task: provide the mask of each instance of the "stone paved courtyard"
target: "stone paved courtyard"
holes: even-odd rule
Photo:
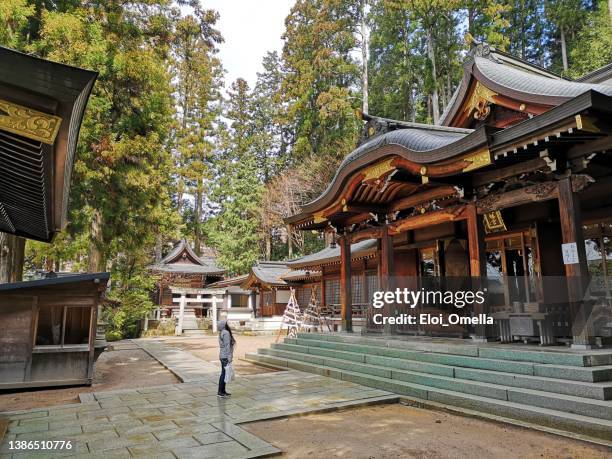
[[[176,351],[170,351],[158,342],[138,343],[152,355],[161,354],[165,366],[172,370],[172,364],[181,362],[181,356],[188,360],[188,365],[181,365],[178,373],[191,382],[163,386],[85,394],[82,398],[82,403],[38,409],[0,413],[9,420],[8,432],[0,446],[0,458],[51,457],[60,456],[113,458],[118,457],[159,457],[238,458],[257,457],[279,453],[277,448],[242,429],[238,424],[298,414],[331,410],[349,406],[397,401],[397,396],[390,393],[316,375],[293,371],[285,371],[238,377],[230,385],[231,399],[220,399],[216,396],[218,372],[211,363],[200,361],[202,369],[195,366],[197,362]],[[9,449],[10,440],[71,440],[74,446],[71,451],[51,452],[16,452]]]

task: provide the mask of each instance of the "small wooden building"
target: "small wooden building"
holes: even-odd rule
[[[0,284],[0,389],[13,388],[92,384],[94,363],[101,349],[96,351],[95,344],[98,307],[109,279],[109,273],[94,273],[96,274],[67,275],[39,280],[4,284]]]

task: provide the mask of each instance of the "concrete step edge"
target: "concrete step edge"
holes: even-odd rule
[[[469,402],[471,401],[504,409],[509,409],[504,417],[515,419],[524,419],[528,420],[534,417],[543,421],[550,422],[557,420],[566,426],[560,430],[565,430],[608,440],[612,434],[612,421],[545,408],[531,406],[514,402],[482,397],[470,394],[460,393],[396,380],[392,380],[395,385],[422,391],[427,395],[425,399],[452,405],[443,401],[430,398],[432,396],[443,398],[458,399]],[[353,377],[362,381],[357,383],[370,382],[387,383],[391,380],[370,375],[351,372],[345,370],[341,371],[320,365],[303,362],[296,362],[303,368],[319,369],[329,376],[338,379],[345,379],[346,376]],[[262,356],[256,353],[255,361]],[[529,417],[524,414],[520,417],[520,412],[528,413]],[[313,373],[322,374],[316,371],[309,371]],[[273,360],[274,356],[267,356]],[[559,429],[558,425],[553,427]],[[286,359],[276,359],[282,361]],[[480,409],[475,411],[485,411]],[[509,415],[514,413],[514,417]]]
[[[475,344],[449,344],[445,343],[404,341],[392,337],[384,342],[384,347],[419,350],[431,352],[478,356],[512,361],[545,364],[561,363],[564,359],[566,365],[582,367],[592,367],[606,365],[612,365],[612,352],[607,353],[575,354],[552,351],[486,347]],[[381,341],[381,339],[357,335],[349,336],[341,334],[309,333],[299,333],[297,338],[310,339],[317,339],[331,342],[364,343],[376,345],[375,341]],[[447,349],[452,352],[432,351],[427,348]]]
[[[575,393],[581,390],[590,391],[601,391],[601,396],[594,396],[582,395],[583,397],[598,400],[607,400],[612,399],[612,381],[598,382],[593,382],[570,379],[554,378],[544,376],[512,373],[488,369],[466,367],[462,367],[448,364],[440,364],[406,358],[383,356],[372,354],[366,354],[362,352],[357,352],[333,350],[326,348],[321,348],[314,346],[310,347],[296,344],[274,343],[272,348],[283,348],[278,346],[289,346],[299,348],[304,352],[311,355],[320,355],[317,350],[332,351],[339,356],[354,355],[364,356],[363,363],[366,363],[366,356],[380,357],[392,361],[397,361],[399,366],[392,366],[390,367],[406,370],[399,365],[403,361],[414,362],[420,365],[439,369],[446,368],[452,369],[454,375],[457,371],[479,373],[487,376],[500,377],[507,377],[513,381],[517,378],[521,378],[545,384],[559,384],[563,383],[572,387],[576,390],[567,392],[549,391],[570,396],[582,396]],[[439,373],[423,371],[412,369],[408,370],[428,374],[441,374]],[[508,384],[512,387],[528,389],[529,387]],[[460,379],[471,380],[481,382],[488,382],[464,377]],[[358,361],[355,359],[348,359],[352,361]]]
[[[482,368],[482,366],[469,366],[459,365],[455,363],[446,365],[455,366],[465,368],[487,369],[493,371],[497,371],[489,367],[497,365],[506,367],[511,366],[517,369],[524,369],[521,372],[515,371],[517,373],[534,376],[543,376],[535,374],[537,368],[537,372],[542,368],[567,368],[577,372],[588,372],[585,376],[580,379],[573,379],[587,382],[590,382],[587,377],[589,376],[595,379],[594,373],[598,373],[605,376],[602,378],[609,382],[612,377],[612,369],[608,366],[589,367],[567,366],[505,360],[454,354],[449,354],[434,352],[417,351],[408,349],[393,348],[389,348],[385,346],[373,346],[355,343],[342,343],[342,345],[353,346],[378,347],[382,349],[391,349],[395,351],[404,351],[423,357],[418,361],[424,361],[430,363],[438,363],[430,361],[433,359],[458,359],[456,358],[466,359],[475,363],[480,362],[484,362],[488,364],[489,368]],[[333,345],[334,341],[308,339],[309,343],[314,347],[319,347],[329,349],[331,348],[326,346]],[[561,378],[551,377],[554,379],[571,379],[573,378]],[[379,355],[369,352],[368,354],[375,355]],[[285,341],[290,341],[293,339],[289,339]],[[600,380],[597,382],[606,382]],[[294,344],[290,342],[286,344]]]
[[[510,386],[431,374],[425,374],[408,370],[396,369],[374,364],[361,363],[326,357],[317,358],[323,363],[308,361],[309,354],[305,354],[275,349],[261,349],[265,352],[288,361],[293,360],[304,363],[329,367],[336,370],[347,371],[386,379],[390,381],[400,381],[412,384],[420,384],[395,377],[394,375],[409,377],[425,377],[435,382],[458,387],[453,392],[475,395],[487,393],[486,398],[519,403],[521,399],[525,399],[535,406],[543,408],[581,415],[591,412],[593,417],[612,421],[612,401],[605,401],[588,398],[530,389],[526,389]],[[367,369],[390,373],[390,377],[368,374]],[[442,387],[422,383],[423,386],[444,390],[449,390]],[[347,370],[345,363],[355,367]],[[564,407],[557,410],[557,406]]]

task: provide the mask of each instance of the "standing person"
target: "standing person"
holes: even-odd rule
[[[226,392],[225,373],[225,369],[228,364],[232,362],[234,347],[236,342],[230,327],[226,320],[222,320],[218,322],[219,346],[220,349],[219,356],[222,368],[218,388],[218,397],[226,398],[232,395]]]

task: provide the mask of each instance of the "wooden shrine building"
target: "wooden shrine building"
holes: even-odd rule
[[[85,110],[97,73],[53,62],[0,47],[0,234],[4,243],[0,248],[0,284],[0,388],[25,387],[72,384],[91,384],[95,358],[104,348],[103,335],[96,336],[97,311],[109,277],[108,273],[62,276],[54,275],[46,279],[21,282],[25,238],[48,242],[65,227],[67,215],[71,178],[79,132]]]
[[[570,80],[481,44],[473,48],[464,65],[464,76],[437,126],[390,120],[364,115],[366,122],[361,144],[345,158],[325,192],[285,221],[295,229],[334,232],[337,236],[338,252],[335,265],[307,259],[288,264],[295,269],[320,271],[324,302],[339,304],[344,330],[352,331],[353,317],[363,315],[363,306],[354,300],[370,303],[361,293],[367,284],[385,290],[416,285],[410,282],[456,277],[505,279],[505,288],[496,295],[489,295],[483,311],[495,316],[495,327],[453,330],[459,335],[483,339],[539,338],[542,344],[569,339],[576,347],[588,347],[598,339],[610,336],[612,321],[612,293],[609,289],[612,225],[612,84],[595,71],[594,76],[600,83]],[[376,326],[368,320],[366,329],[379,332],[437,334],[443,330],[433,327]],[[352,251],[367,241],[369,257],[354,259]],[[432,307],[421,309],[436,314],[449,314],[449,309]],[[546,288],[546,280],[563,282],[564,293],[558,287]],[[599,287],[588,284],[592,276],[602,277]],[[389,313],[407,312],[397,305],[388,308]]]
[[[216,331],[217,311],[217,299],[221,304],[221,292],[208,289],[208,285],[223,279],[225,271],[216,264],[216,253],[211,249],[205,247],[202,255],[198,257],[186,239],[182,239],[166,256],[154,265],[149,266],[150,271],[159,276],[155,298],[159,307],[158,312],[160,316],[178,318],[180,333],[182,333],[183,328],[197,329],[196,319],[209,316],[213,321],[213,327]],[[186,322],[184,327],[183,320]]]

